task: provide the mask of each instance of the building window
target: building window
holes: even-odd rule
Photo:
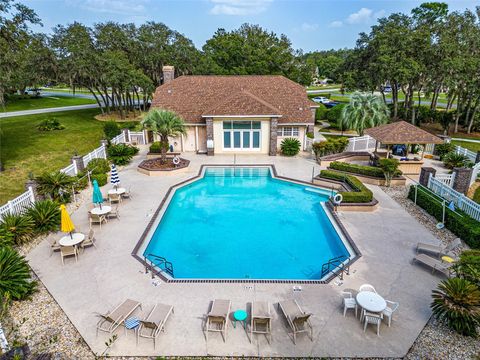
[[[285,126],[278,128],[277,135],[280,136],[288,137],[293,136],[299,136],[299,128],[297,127]]]
[[[253,150],[260,149],[260,139],[261,125],[260,121],[223,121],[223,149],[248,150]]]

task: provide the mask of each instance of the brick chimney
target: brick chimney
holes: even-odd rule
[[[163,66],[162,70],[163,72],[163,84],[165,84],[171,82],[174,78],[174,72],[175,74],[174,66]]]

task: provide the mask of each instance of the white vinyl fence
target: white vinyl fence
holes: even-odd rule
[[[5,213],[15,214],[19,214],[23,212],[26,208],[31,207],[29,206],[35,202],[34,192],[30,186],[27,191],[22,194],[14,199],[9,201],[4,205],[0,207],[0,220]]]
[[[457,154],[461,154],[467,156],[471,162],[472,161],[474,164],[476,160],[476,153],[472,151],[457,145],[455,147],[455,151]]]
[[[435,180],[439,181],[445,184],[446,186],[453,187],[455,177],[455,173],[451,173],[453,174],[436,174],[435,176]]]
[[[472,169],[472,174],[470,182],[470,187],[476,180],[478,176],[479,178],[480,174],[480,162],[476,164],[475,164]]]
[[[90,161],[94,159],[99,158],[106,159],[107,156],[105,146],[103,145],[83,157],[83,160],[84,166],[87,166]]]
[[[129,131],[129,135],[128,136],[131,144],[141,144],[145,145],[147,144],[146,139],[145,132],[141,131],[139,132],[135,132]]]
[[[126,143],[125,135],[122,131],[122,133],[111,139],[110,142],[113,144]]]
[[[357,137],[353,137],[349,138],[349,143],[347,147],[346,151],[352,152],[353,151],[367,151],[375,148],[375,139],[374,139],[368,135],[364,135],[366,136]]]
[[[431,191],[440,196],[449,202],[453,201],[455,205],[469,216],[478,221],[480,221],[480,204],[479,204],[468,198],[463,194],[456,191],[442,182],[438,180],[430,175],[428,183],[428,187]]]

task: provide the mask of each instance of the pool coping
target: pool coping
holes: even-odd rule
[[[323,189],[326,189],[313,183],[279,175],[278,174],[274,164],[202,164],[197,175],[170,186],[165,194],[131,253],[132,257],[139,261],[145,269],[150,271],[166,283],[272,283],[295,284],[327,284],[339,275],[334,270],[325,278],[317,280],[287,279],[176,279],[148,264],[138,253],[145,241],[165,204],[172,194],[178,188],[202,178],[203,178],[205,168],[218,167],[267,167],[271,169],[273,177],[279,179],[291,182]],[[353,257],[349,257],[350,261],[348,266],[350,266],[359,259],[362,255],[332,206],[327,202],[323,208],[329,211],[329,215],[335,222],[332,226],[337,225],[342,235],[354,252]]]

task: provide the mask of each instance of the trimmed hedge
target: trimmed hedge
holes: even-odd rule
[[[382,169],[378,167],[361,165],[342,162],[335,161],[330,163],[329,168],[332,169],[362,175],[370,176],[384,179],[384,173]],[[395,177],[399,176],[403,173],[400,171],[395,172]]]
[[[93,180],[97,180],[98,184],[100,187],[106,185],[107,183],[108,178],[107,174],[92,174],[91,176],[91,180],[93,183]]]
[[[445,227],[466,242],[471,248],[480,249],[480,223],[458,209],[454,212],[447,207],[445,208]],[[424,209],[428,213],[436,218],[437,220],[442,221],[443,208],[442,203],[443,199],[418,186],[417,197],[417,205]],[[411,201],[415,201],[415,191],[414,186],[410,186],[408,197]]]
[[[344,203],[367,203],[372,201],[373,197],[373,193],[357,178],[353,176],[333,171],[327,170],[323,170],[320,172],[320,176],[326,178],[346,182],[352,189],[352,191],[341,192],[342,197]]]

